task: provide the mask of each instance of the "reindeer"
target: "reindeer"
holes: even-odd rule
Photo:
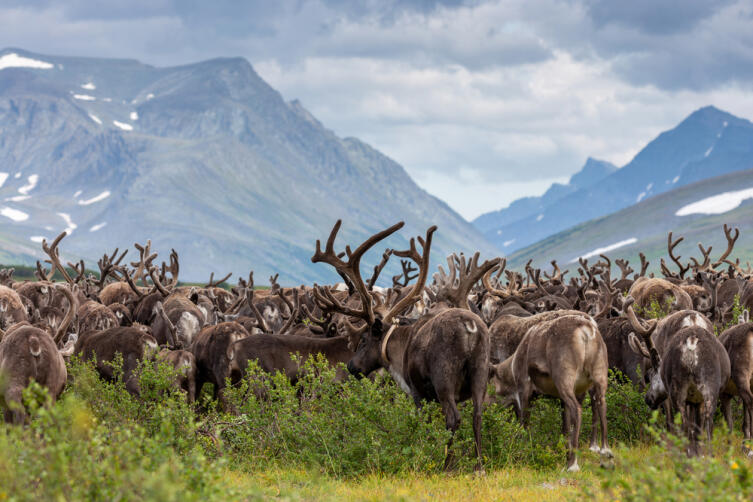
[[[31,326],[25,321],[13,324],[0,341],[0,375],[3,379],[0,394],[6,408],[4,415],[6,422],[21,424],[26,420],[26,414],[22,404],[22,393],[32,379],[48,390],[53,403],[61,394],[67,379],[67,373],[64,358],[71,354],[73,347],[70,343],[60,350],[58,346],[66,333],[75,313],[75,302],[71,294],[70,308],[63,322],[53,334],[39,328]]]
[[[230,364],[236,355],[232,347],[235,342],[250,336],[247,330],[237,322],[223,322],[213,326],[206,326],[195,338],[190,348],[191,353],[195,356],[197,369],[196,378],[196,387],[199,392],[205,383],[212,383],[215,398],[222,398],[222,392],[225,386],[225,378],[231,376]]]
[[[719,336],[719,340],[726,350],[729,357],[731,377],[724,389],[721,396],[721,408],[729,429],[733,429],[731,401],[732,397],[739,396],[743,404],[743,414],[742,433],[746,442],[753,439],[753,392],[751,392],[751,383],[753,379],[753,323],[744,319],[741,323],[727,329]],[[744,451],[749,456],[753,456],[753,452],[744,442]]]
[[[140,387],[136,371],[141,360],[150,357],[158,352],[158,344],[152,336],[135,327],[117,327],[102,331],[95,331],[81,334],[75,344],[74,353],[80,355],[83,361],[94,360],[96,369],[102,378],[112,381],[117,373],[112,364],[117,353],[121,353],[123,360],[122,377],[126,390],[133,395],[140,395]]]
[[[563,433],[569,434],[567,461],[567,471],[579,471],[576,455],[581,424],[581,402],[587,391],[591,394],[593,410],[593,425],[592,448],[608,456],[612,456],[607,444],[606,403],[605,398],[608,375],[608,363],[606,346],[593,319],[579,315],[567,315],[536,324],[528,330],[513,355],[496,365],[492,365],[491,378],[497,395],[503,397],[503,404],[513,404],[522,423],[527,424],[528,416],[528,403],[534,391],[561,399],[564,407],[563,422]],[[595,434],[597,420],[600,426],[601,438],[601,448],[596,447]]]
[[[353,357],[348,363],[348,370],[355,375],[367,375],[380,368],[386,368],[401,387],[413,398],[417,405],[424,399],[439,401],[445,415],[447,429],[454,434],[461,419],[456,403],[471,398],[474,406],[473,426],[477,457],[476,471],[483,471],[481,456],[481,414],[488,376],[489,338],[483,319],[470,312],[467,297],[469,291],[485,272],[498,264],[498,259],[478,266],[478,254],[468,263],[463,262],[457,289],[447,291],[441,302],[459,301],[465,308],[453,308],[446,305],[433,305],[432,311],[411,324],[400,326],[394,323],[398,314],[410,307],[422,295],[428,274],[431,243],[436,227],[428,228],[425,238],[418,237],[423,253],[419,253],[412,238],[408,251],[393,251],[393,255],[412,259],[419,267],[419,276],[408,294],[389,307],[384,302],[373,308],[374,298],[367,288],[361,276],[359,266],[362,256],[378,242],[402,228],[401,222],[370,237],[354,250],[347,248],[348,261],[343,261],[334,250],[334,242],[342,222],[338,220],[331,232],[323,252],[319,240],[312,261],[328,263],[353,286],[361,301],[360,308],[348,307],[339,302],[328,289],[314,288],[317,299],[343,314],[365,322],[365,329]],[[446,470],[452,466],[451,438],[445,462]]]

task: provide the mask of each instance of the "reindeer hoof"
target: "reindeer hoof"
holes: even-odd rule
[[[579,472],[580,470],[580,468],[577,462],[577,460],[575,460],[573,464],[566,468],[567,472]]]
[[[599,446],[595,444],[592,444],[589,448],[590,451],[597,453],[599,453],[601,450]]]
[[[601,456],[608,459],[614,458],[614,455],[611,449],[607,447],[608,448],[602,448],[600,451]]]
[[[483,466],[477,466],[474,470],[474,474],[475,476],[480,478],[482,477],[486,477],[486,472]]]

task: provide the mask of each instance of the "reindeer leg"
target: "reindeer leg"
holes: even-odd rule
[[[454,439],[454,435],[460,424],[460,414],[454,399],[450,396],[441,396],[439,393],[439,388],[437,392],[446,421],[446,428],[451,432],[451,436],[446,446],[446,454],[444,466],[444,470],[447,471],[451,470],[454,466],[454,457],[451,449]]]
[[[744,380],[740,382],[736,382],[741,399],[743,403],[743,421],[742,430],[744,438],[743,451],[749,456],[753,456],[753,454],[745,441],[751,440],[753,431],[753,394],[751,391],[749,381]]]
[[[474,373],[472,383],[473,421],[473,428],[477,459],[477,463],[475,467],[475,471],[480,474],[484,474],[485,472],[482,461],[482,446],[481,441],[483,405],[485,398],[489,371],[487,364],[480,364],[478,369]]]
[[[589,447],[590,451],[596,452],[600,451],[597,441],[597,436],[598,432],[597,427],[599,420],[599,405],[597,399],[595,386],[588,390],[590,398],[592,410],[592,420],[591,435]],[[602,440],[603,443],[603,437]]]
[[[569,436],[567,456],[567,471],[572,472],[579,471],[580,469],[577,463],[576,453],[575,452],[578,446],[578,442],[581,424],[581,419],[582,409],[573,391],[574,387],[574,376],[570,378],[565,377],[555,382],[556,387],[565,408],[565,428],[568,432]]]
[[[722,394],[719,399],[721,411],[727,425],[728,430],[731,432],[733,428],[733,422],[731,402],[732,396],[729,394]]]
[[[603,383],[595,383],[593,391],[592,405],[595,416],[597,409],[598,411],[601,439],[601,455],[606,456],[611,458],[613,455],[611,450],[608,445],[608,437],[607,432],[608,428],[607,419],[607,411],[605,395],[606,393],[606,378]]]

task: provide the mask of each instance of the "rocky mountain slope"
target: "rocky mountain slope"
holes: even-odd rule
[[[639,262],[638,253],[643,251],[651,262],[651,269],[659,273],[659,257],[667,258],[667,232],[672,231],[675,238],[683,236],[685,240],[676,248],[684,263],[692,257],[701,258],[697,245],[700,241],[706,246],[712,245],[712,257],[717,257],[725,250],[727,245],[722,228],[725,223],[740,229],[740,236],[735,246],[733,257],[740,257],[744,263],[753,255],[753,168],[693,183],[648,199],[610,215],[583,223],[511,254],[507,260],[512,268],[522,268],[529,259],[533,259],[535,266],[549,267],[549,260],[556,259],[563,268],[577,269],[577,259],[582,256],[596,260],[599,253],[605,253],[612,258],[629,258],[634,269]]]
[[[713,178],[728,173],[753,168],[753,123],[710,106],[694,112],[673,129],[662,133],[637,154],[628,164],[588,186],[580,187],[547,205],[539,203],[540,209],[519,214],[512,211],[521,201],[516,201],[506,210],[481,216],[473,223],[505,253],[512,253],[592,219],[602,217],[636,204],[651,197],[701,180]]]
[[[253,268],[261,278],[279,270],[283,283],[294,283],[336,280],[329,267],[310,263],[316,238],[325,239],[337,218],[345,220],[338,243],[342,246],[405,219],[406,229],[385,244],[395,247],[407,246],[407,239],[436,223],[435,257],[451,252],[481,250],[487,257],[498,253],[482,234],[439,200],[419,188],[400,165],[355,138],[340,138],[324,127],[297,101],[287,102],[255,73],[251,65],[242,58],[216,59],[179,67],[157,68],[131,60],[76,58],[34,54],[18,49],[0,50],[0,263],[31,263],[41,255],[41,238],[52,238],[65,228],[71,233],[62,246],[66,256],[94,260],[106,250],[152,239],[154,248],[166,255],[172,246],[180,253],[183,280],[203,280],[213,271],[245,274]],[[381,248],[364,263],[364,270],[380,258]]]

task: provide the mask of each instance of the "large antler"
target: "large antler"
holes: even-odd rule
[[[49,272],[46,271],[38,259],[36,262],[36,269],[35,274],[40,281],[44,281],[49,282],[51,281],[54,275],[55,270],[55,266],[53,264]]]
[[[406,287],[410,282],[418,277],[418,274],[411,276],[412,273],[418,271],[418,269],[414,268],[410,260],[401,260],[402,274],[399,274],[392,277],[393,283],[393,288],[398,288]]]
[[[151,240],[147,240],[146,246],[142,246],[136,242],[134,245],[139,252],[140,256],[139,262],[132,262],[131,266],[137,269],[132,277],[134,281],[142,280],[146,287],[146,277],[151,261],[158,255],[155,253],[151,254]]]
[[[724,224],[723,228],[727,242],[727,248],[720,258],[715,262],[713,263],[712,268],[716,268],[727,260],[733,249],[736,241],[739,237],[739,229],[737,228],[734,229],[734,237],[732,234],[732,228],[725,224]]]
[[[499,289],[494,287],[491,281],[491,276],[496,269],[492,268],[485,273],[482,278],[482,282],[489,294],[499,297],[504,299],[510,297],[512,293],[508,290]],[[506,268],[506,258],[503,258],[499,264],[496,276],[497,281]],[[510,281],[511,285],[514,279],[514,275]]]
[[[373,290],[373,288],[381,272],[388,262],[391,255],[393,251],[390,249],[386,249],[379,264],[374,267],[374,271],[371,277],[367,282],[367,286],[369,291]]]
[[[67,282],[72,285],[74,282],[63,266],[60,261],[58,243],[68,234],[65,230],[53,241],[52,245],[48,245],[46,239],[43,239],[42,244],[43,251],[50,257],[50,262],[53,266],[53,270],[56,267]]]
[[[419,266],[419,275],[410,292],[394,305],[390,309],[382,318],[383,323],[389,323],[397,315],[409,306],[413,304],[423,291],[428,275],[431,245],[434,232],[437,230],[437,226],[432,226],[426,232],[425,238],[418,236],[418,241],[422,248],[422,253],[419,253],[416,247],[414,237],[410,241],[410,249],[403,251],[392,251],[397,256],[413,260]]]
[[[210,275],[209,283],[205,285],[205,288],[209,288],[216,287],[228,280],[232,275],[232,271],[225,276],[215,281],[214,279],[214,275],[213,271]]]
[[[109,256],[105,253],[102,258],[98,260],[98,264],[100,271],[100,278],[97,286],[101,289],[104,285],[107,278],[111,273],[119,269],[119,265],[127,253],[127,248],[115,261],[119,248],[116,248],[113,253]]]
[[[404,226],[404,222],[400,222],[386,229],[371,236],[353,251],[347,245],[346,250],[348,262],[343,261],[334,250],[334,243],[343,220],[338,220],[334,226],[326,243],[325,250],[321,251],[321,242],[317,239],[315,252],[311,259],[313,263],[322,262],[332,265],[340,275],[348,278],[361,298],[362,307],[360,311],[353,310],[348,314],[365,320],[370,325],[374,323],[374,315],[371,296],[365,285],[360,273],[360,260],[367,251],[377,243],[395,232]],[[326,288],[319,288],[315,285],[315,297],[319,291],[324,291],[326,300],[335,299]],[[340,303],[335,300],[333,307]]]
[[[635,271],[629,266],[629,261],[622,259],[616,259],[615,261],[616,265],[620,268],[621,276],[620,280],[628,279],[629,274]]]
[[[683,266],[681,262],[680,263],[681,256],[674,254],[674,250],[680,242],[684,241],[684,237],[680,237],[675,241],[673,241],[672,236],[671,230],[668,234],[667,245],[668,255],[677,266],[679,270],[678,278],[683,279],[685,274],[690,268],[690,264]],[[662,259],[662,272],[666,275],[667,268]],[[670,277],[674,275],[670,272],[668,276]]]
[[[446,259],[451,273],[450,280],[442,286],[442,297],[447,300],[450,304],[459,308],[464,308],[470,310],[470,306],[468,302],[468,294],[476,283],[490,270],[499,265],[501,258],[496,258],[491,260],[487,260],[479,266],[478,261],[480,256],[480,252],[476,252],[471,260],[467,261],[465,256],[462,254],[458,257],[455,253]],[[457,273],[457,282],[455,279]]]

